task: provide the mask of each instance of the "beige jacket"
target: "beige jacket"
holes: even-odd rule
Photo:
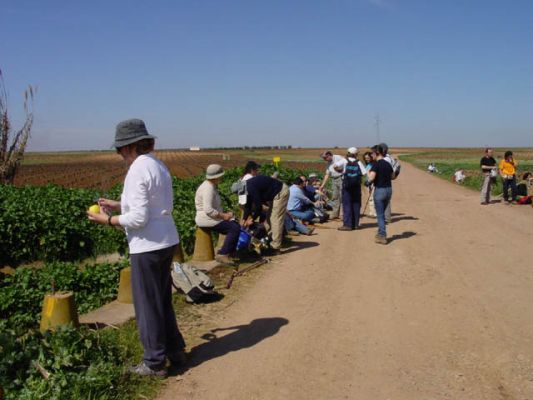
[[[212,227],[223,221],[222,220],[221,215],[223,212],[220,195],[219,195],[217,187],[207,180],[205,180],[198,188],[196,192],[195,199],[196,214],[195,221],[198,227]]]

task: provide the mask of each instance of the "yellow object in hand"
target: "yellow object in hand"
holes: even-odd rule
[[[100,213],[100,209],[99,205],[95,204],[90,207],[88,211],[92,213],[100,214],[98,213]]]

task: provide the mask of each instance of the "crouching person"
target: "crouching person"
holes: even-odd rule
[[[196,214],[195,221],[198,227],[204,228],[208,228],[220,234],[225,234],[225,239],[223,245],[218,251],[214,259],[222,264],[233,265],[236,261],[232,256],[236,249],[240,231],[240,224],[234,220],[234,216],[232,212],[223,212],[221,200],[218,190],[218,186],[220,179],[224,174],[222,166],[215,164],[207,166],[206,175],[206,179],[198,188],[196,192],[195,199]]]

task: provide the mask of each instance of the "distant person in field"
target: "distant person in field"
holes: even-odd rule
[[[378,232],[375,238],[375,242],[379,244],[387,244],[388,242],[386,234],[386,220],[385,211],[392,197],[392,178],[394,174],[393,168],[389,162],[385,160],[386,152],[384,148],[380,145],[375,146],[376,160],[368,174],[368,178],[367,185],[374,184],[374,200],[377,214],[378,228]]]
[[[229,211],[225,212],[223,211],[221,199],[218,190],[218,185],[222,176],[224,175],[224,170],[220,165],[212,164],[207,167],[205,180],[198,188],[195,195],[195,200],[196,214],[195,221],[198,227],[204,228],[208,228],[215,232],[225,235],[224,243],[215,256],[215,260],[222,264],[229,265],[234,265],[236,260],[232,256],[236,250],[240,232],[240,227],[239,223],[235,221],[233,212]]]
[[[344,170],[342,165],[343,163],[344,157],[334,154],[329,150],[321,153],[321,158],[327,162],[327,166],[324,178],[319,188],[322,192],[327,185],[328,180],[332,179],[332,191],[330,199],[332,202],[332,210],[330,214],[331,220],[339,218],[342,201],[342,178]]]
[[[342,195],[343,217],[343,225],[337,229],[343,231],[349,231],[359,229],[359,225],[361,204],[361,187],[362,177],[367,174],[365,167],[358,158],[358,151],[356,147],[350,147],[347,151],[347,155],[343,163],[343,188]]]
[[[497,168],[496,161],[493,156],[493,148],[485,148],[485,155],[480,159],[480,164],[482,175],[481,202],[482,205],[486,205],[490,203],[490,197],[492,186],[495,181],[497,174]]]
[[[269,228],[272,239],[271,244],[274,254],[279,254],[281,248],[284,226],[285,214],[287,210],[287,205],[289,197],[289,189],[287,185],[280,181],[271,177],[262,175],[257,175],[246,181],[247,201],[244,207],[243,221],[242,222],[243,226],[249,226],[263,215],[263,206],[267,207],[266,218],[266,222]]]
[[[171,265],[179,240],[178,233],[172,216],[173,206],[172,178],[166,166],[152,154],[155,136],[149,134],[143,121],[138,119],[130,119],[117,124],[114,145],[117,152],[129,166],[120,201],[99,198],[100,213],[88,213],[88,217],[91,221],[108,226],[119,226],[125,229],[129,247],[131,267],[131,282],[136,319],[144,352],[143,361],[130,369],[131,373],[142,375],[166,376],[166,359],[176,366],[185,363],[185,342],[178,328],[172,302]],[[111,215],[113,211],[120,215]]]
[[[376,213],[374,204],[373,195],[373,185],[368,186],[364,185],[367,189],[368,193],[367,208],[366,215],[370,217],[376,217]],[[372,152],[367,152],[363,155],[365,166],[365,168],[367,175],[375,161],[374,160]],[[368,181],[368,174],[366,178]]]
[[[509,204],[509,188],[511,192],[511,201],[516,203],[517,196],[516,173],[518,162],[514,160],[513,153],[512,151],[506,151],[504,155],[504,159],[500,162],[499,167],[499,171],[501,176],[503,180],[503,196],[505,203]]]
[[[457,169],[454,174],[453,179],[454,182],[458,184],[462,184],[464,181],[466,177],[463,169]]]
[[[518,204],[531,204],[533,195],[533,176],[530,172],[526,172],[522,175],[522,179],[517,185]]]

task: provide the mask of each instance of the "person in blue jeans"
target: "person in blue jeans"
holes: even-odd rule
[[[300,177],[296,177],[294,181],[289,190],[289,198],[287,206],[287,210],[292,217],[298,219],[302,221],[310,222],[314,219],[315,215],[313,209],[315,203],[309,199],[305,193],[304,188],[305,183]]]
[[[363,164],[357,158],[358,151],[356,147],[349,147],[346,158],[343,163],[342,205],[343,215],[343,225],[337,229],[341,231],[349,231],[359,229],[360,212],[361,204],[361,179],[364,174],[366,174],[366,170]]]
[[[386,208],[390,202],[392,195],[392,183],[393,169],[390,163],[385,160],[386,152],[382,146],[378,145],[373,148],[376,155],[376,161],[368,173],[368,179],[366,183],[367,186],[374,184],[374,201],[376,210],[378,225],[378,232],[374,241],[379,244],[387,244],[385,213]]]

